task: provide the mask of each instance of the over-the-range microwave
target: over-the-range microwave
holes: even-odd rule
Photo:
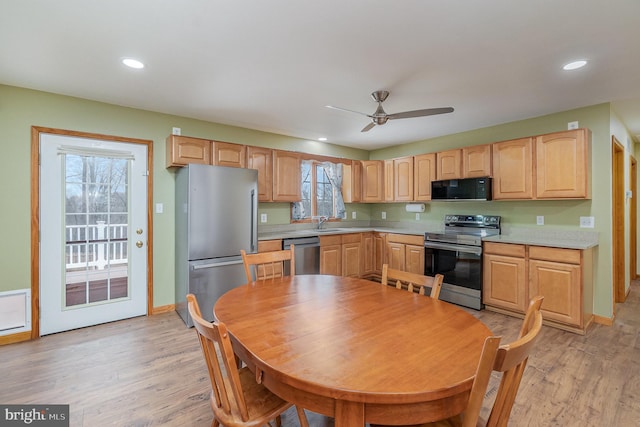
[[[483,177],[481,178],[474,178],[456,179],[432,181],[432,201],[460,201],[464,200],[479,201],[484,201],[491,200],[492,190],[492,179],[489,177]]]

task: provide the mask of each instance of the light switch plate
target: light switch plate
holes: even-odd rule
[[[267,221],[267,215],[266,213],[262,213],[260,216],[260,219],[261,223],[266,223]]]
[[[536,224],[539,225],[544,225],[544,216],[537,216],[536,219]]]
[[[381,218],[384,219],[386,219],[386,213],[384,210],[381,214]]]
[[[352,213],[352,219],[356,219],[356,213],[354,210]]]
[[[156,213],[161,214],[163,213],[163,203],[156,203],[155,207]]]

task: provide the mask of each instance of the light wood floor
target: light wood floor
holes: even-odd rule
[[[71,426],[210,426],[211,414],[208,401],[209,384],[194,330],[186,328],[175,312],[143,317],[47,336],[37,341],[0,346],[0,404],[70,404]],[[611,327],[594,325],[584,337],[544,326],[536,351],[530,358],[511,418],[510,426],[564,426],[623,427],[640,426],[640,284],[635,281],[627,303],[619,305],[615,324]],[[483,311],[474,313],[507,343],[516,336],[521,320]],[[309,413],[311,427],[333,427],[332,419]],[[289,410],[282,419],[285,427],[298,426],[295,411]],[[498,381],[493,378],[483,410],[486,417]]]

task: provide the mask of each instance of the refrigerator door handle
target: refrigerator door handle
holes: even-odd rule
[[[226,266],[231,265],[241,264],[243,263],[242,259],[238,260],[230,261],[215,263],[201,264],[192,266],[192,270],[198,270],[210,268]]]
[[[250,244],[251,252],[257,252],[256,244],[257,246],[257,239],[256,232],[255,228],[257,223],[257,204],[256,199],[255,190],[251,190],[251,201],[250,199],[252,210],[252,218],[251,225],[250,240]]]

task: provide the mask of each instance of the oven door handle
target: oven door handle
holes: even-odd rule
[[[470,253],[476,255],[482,255],[482,247],[454,245],[454,244],[441,243],[429,241],[430,242],[425,242],[424,247],[427,248],[440,249],[444,250],[455,251],[465,253]]]

